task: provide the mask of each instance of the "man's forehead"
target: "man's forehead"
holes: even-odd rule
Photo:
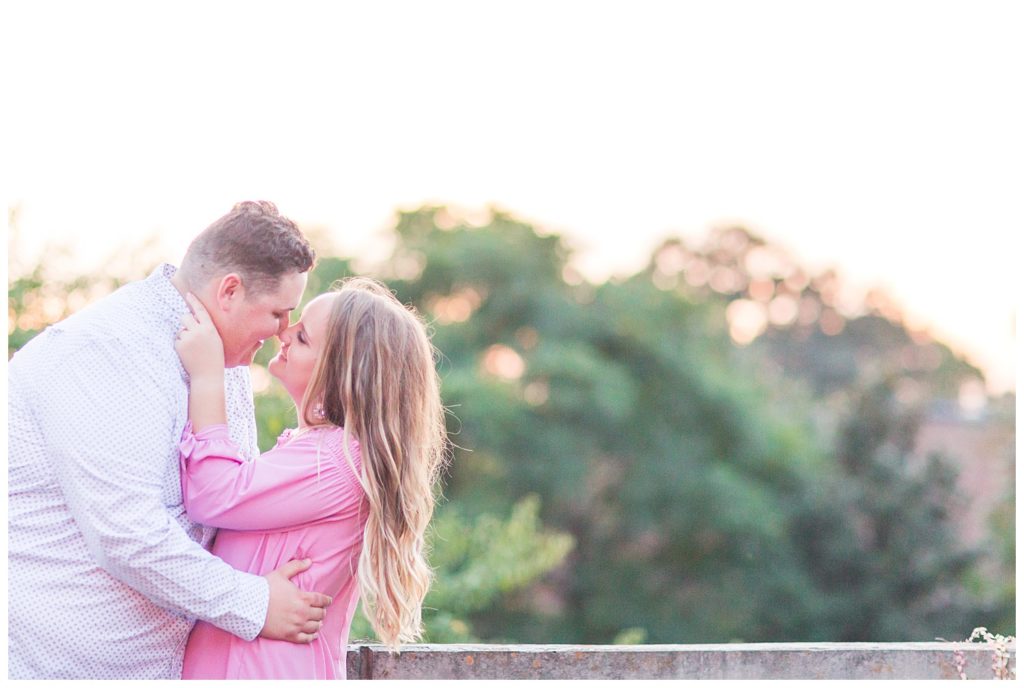
[[[285,302],[279,300],[276,301],[275,310],[288,311],[295,311],[298,307],[298,303]]]
[[[276,290],[264,293],[261,300],[276,310],[289,311],[297,309],[306,285],[307,273],[292,273],[281,277]]]
[[[257,306],[268,310],[279,311],[292,311],[298,308],[298,300],[287,297],[283,297],[279,294],[270,293],[255,296],[255,301]]]

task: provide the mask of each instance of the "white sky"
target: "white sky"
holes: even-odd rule
[[[433,201],[475,210],[492,202],[542,227],[569,235],[586,273],[595,278],[638,269],[661,238],[674,233],[695,239],[722,221],[740,221],[817,269],[833,264],[854,286],[884,286],[912,316],[988,372],[992,391],[1014,389],[1024,154],[1022,87],[1024,13],[1017,2],[596,2],[242,3],[220,2],[7,2],[3,6],[4,158],[9,202],[21,206],[20,229],[27,248],[37,251],[46,243],[73,243],[80,270],[92,269],[113,250],[158,232],[168,260],[176,263],[190,237],[243,198],[268,198],[304,226],[327,225],[341,251],[373,255],[396,209]]]

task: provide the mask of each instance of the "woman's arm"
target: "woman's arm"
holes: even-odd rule
[[[208,313],[199,300],[190,293],[185,297],[193,311],[182,316],[183,327],[175,344],[176,350],[190,378],[189,407],[189,417],[193,427],[197,432],[214,425],[226,424],[226,408],[224,390],[224,370],[225,360],[222,340]]]
[[[194,429],[201,430],[218,424],[226,424],[226,412],[224,392],[224,376],[222,367],[220,374],[206,377],[192,376],[190,384],[189,405],[189,417]]]
[[[302,438],[264,453],[255,461],[246,462],[240,456],[236,445],[231,441],[226,425],[214,425],[193,434],[187,426],[181,442],[181,475],[183,499],[190,518],[206,525],[237,530],[274,530],[287,529],[342,515],[362,498],[362,490],[344,458],[338,456],[336,430],[315,431]],[[351,452],[357,469],[359,465],[358,444],[351,442]]]

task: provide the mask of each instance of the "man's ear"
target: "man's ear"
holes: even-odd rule
[[[228,273],[218,282],[217,291],[215,297],[218,305],[224,311],[230,311],[244,300],[245,292],[244,285],[240,276],[236,273]]]

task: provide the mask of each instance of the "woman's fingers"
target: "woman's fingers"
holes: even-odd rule
[[[186,299],[197,322],[204,323],[209,321],[209,314],[199,299],[195,295],[190,292],[186,293]]]
[[[214,328],[213,324],[208,312],[196,296],[189,291],[185,296],[187,302],[190,308],[190,310],[182,314],[181,319],[183,329],[179,336],[184,333],[201,332],[207,327]]]
[[[192,312],[184,312],[181,317],[180,320],[184,328],[189,330],[194,329],[200,325],[200,322]]]

